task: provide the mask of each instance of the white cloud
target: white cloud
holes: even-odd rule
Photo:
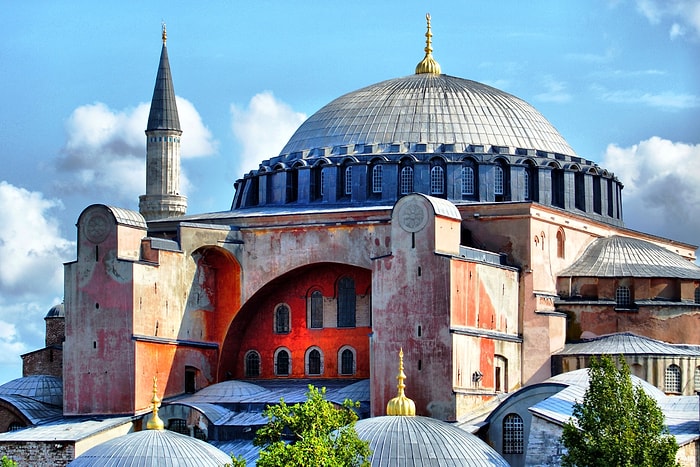
[[[134,108],[117,111],[100,102],[76,108],[66,122],[67,139],[62,151],[62,156],[55,162],[60,175],[55,182],[55,189],[67,194],[78,193],[113,203],[125,202],[134,203],[145,190],[145,130],[148,118],[149,104],[143,102]],[[203,125],[200,115],[189,101],[178,97],[177,102],[181,125],[183,131],[181,157],[185,159],[210,155],[216,152],[217,144],[213,139],[210,131]],[[189,184],[186,175],[182,172],[181,179],[182,192],[186,194]]]
[[[665,91],[657,93],[646,92],[638,90],[624,90],[614,91],[608,90],[600,86],[592,86],[593,91],[597,93],[599,99],[609,102],[624,104],[640,104],[662,110],[671,111],[700,107],[700,97],[690,94],[678,93],[670,91]]]
[[[669,27],[669,35],[671,39],[684,36],[686,31],[686,27],[694,31],[696,38],[700,36],[700,0],[637,0],[636,3],[638,11],[653,25],[661,24],[666,18],[672,23]]]
[[[626,224],[632,228],[695,244],[700,243],[700,144],[688,144],[668,140],[655,136],[629,147],[622,147],[612,144],[607,147],[602,166],[615,172],[624,184],[623,195],[623,212]]]
[[[238,163],[237,173],[246,173],[251,170],[256,169],[262,160],[277,156],[294,132],[306,118],[305,114],[295,111],[287,104],[276,99],[271,91],[264,91],[253,96],[245,109],[232,104],[231,109],[233,134],[241,143],[243,147]]]
[[[544,102],[561,103],[565,103],[570,101],[572,97],[566,90],[567,86],[565,82],[561,81],[557,81],[551,76],[548,75],[543,77],[543,85],[546,89],[546,91],[535,95],[534,98],[539,101]]]
[[[54,211],[63,208],[59,200],[46,199],[39,191],[35,193],[0,180],[0,218],[3,222],[3,227],[0,231],[0,315],[0,371],[1,381],[20,376],[21,361],[19,354],[42,347],[44,332],[43,317],[51,306],[59,302],[63,294],[63,263],[73,258],[75,253],[75,243],[64,238]]]

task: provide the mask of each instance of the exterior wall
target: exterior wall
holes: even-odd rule
[[[45,340],[45,345],[48,347],[54,345],[62,345],[65,339],[65,317],[53,317],[51,318],[45,318],[45,327],[46,331]]]
[[[61,467],[67,465],[75,459],[75,447],[73,442],[67,442],[45,441],[41,442],[35,441],[13,441],[0,443],[0,452],[7,455],[21,466],[44,467]]]
[[[541,467],[557,467],[561,465],[561,457],[564,452],[564,448],[560,440],[562,433],[562,428],[558,425],[549,422],[537,416],[531,416],[531,422],[526,453],[525,466]]]
[[[17,424],[23,427],[31,425],[31,422],[13,405],[3,400],[0,400],[0,433],[8,432],[11,424]]]
[[[22,355],[23,369],[23,377],[35,375],[48,375],[63,378],[62,356],[63,354],[62,348],[58,346],[52,346],[47,348],[42,349],[26,354]]]

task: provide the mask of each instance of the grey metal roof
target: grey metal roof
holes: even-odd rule
[[[62,409],[54,405],[50,405],[24,396],[16,395],[0,395],[0,400],[4,401],[17,409],[21,413],[34,425],[47,423],[61,419],[63,416]]]
[[[180,467],[187,466],[200,467],[213,466],[220,467],[232,461],[229,456],[212,445],[198,439],[167,430],[144,430],[111,439],[92,448],[76,458],[69,466],[102,466],[107,467],[116,466],[144,467],[148,466],[159,467]]]
[[[250,399],[261,398],[265,399],[269,395],[270,391],[258,385],[243,381],[237,380],[231,380],[218,383],[204,388],[187,398],[189,402],[202,402],[219,403],[223,402],[232,403],[252,400]]]
[[[63,402],[62,393],[62,380],[54,376],[42,375],[33,375],[12,380],[0,386],[0,396],[11,395],[17,395],[22,396],[54,406],[61,407]]]
[[[466,432],[451,424],[427,417],[413,416],[380,416],[357,421],[355,428],[360,438],[369,442],[371,451],[371,466],[508,466],[507,462],[492,448],[474,435]]]
[[[242,456],[245,460],[247,466],[254,466],[259,457],[259,455],[261,448],[253,445],[253,440],[231,440],[229,441],[211,441],[210,443],[222,451],[233,455],[237,457]]]
[[[0,442],[15,441],[78,441],[108,430],[128,424],[132,423],[134,417],[127,416],[98,418],[93,416],[88,417],[65,418],[62,418],[54,422],[30,427],[17,431],[4,433],[0,433]]]
[[[139,212],[123,208],[112,206],[105,206],[114,216],[117,223],[123,225],[125,225],[147,229],[147,224],[144,218]]]
[[[493,146],[530,149],[575,156],[575,152],[553,126],[532,106],[519,98],[484,84],[448,75],[417,74],[381,82],[346,94],[334,100],[319,110],[300,126],[280,153],[286,154],[307,150],[357,144],[428,143]]]
[[[66,317],[65,316],[65,308],[63,302],[52,307],[48,312],[45,317],[46,318]]]
[[[162,48],[157,76],[154,91],[152,98],[149,116],[146,131],[159,130],[172,130],[181,131],[174,90],[166,45],[164,43]]]
[[[582,340],[578,342],[566,344],[563,350],[555,353],[559,355],[654,355],[692,356],[696,357],[700,356],[700,345],[672,344],[627,332],[610,334]]]
[[[558,277],[646,277],[692,279],[700,279],[700,267],[678,255],[658,245],[634,238],[619,236],[595,239],[586,249],[579,259],[566,269],[558,273]]]
[[[700,407],[698,396],[667,396],[662,391],[643,380],[632,375],[632,381],[634,385],[640,385],[647,395],[655,399],[664,414],[666,426],[669,428],[669,432],[675,437],[680,446],[700,437],[700,422],[698,414]],[[589,382],[588,369],[583,369],[563,374],[548,380],[561,382],[570,381],[574,383],[556,394],[545,399],[529,408],[530,412],[560,425],[564,424],[572,417],[574,403],[582,402]]]

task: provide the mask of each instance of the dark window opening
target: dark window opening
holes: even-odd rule
[[[275,315],[275,332],[279,334],[290,333],[290,313],[289,308],[285,305],[280,305],[276,308]]]
[[[340,279],[338,286],[338,306],[337,327],[356,327],[356,298],[355,283],[353,279],[349,277],[344,277]]]
[[[310,328],[323,328],[323,297],[321,291],[315,291],[311,293],[310,304]]]
[[[321,375],[321,354],[318,350],[314,349],[309,352],[308,357],[308,375]]]
[[[277,352],[275,364],[276,371],[276,375],[281,376],[288,376],[289,374],[290,359],[289,354],[286,350],[281,350]]]
[[[350,375],[354,374],[355,370],[355,363],[354,356],[353,352],[349,349],[345,349],[341,354],[341,375]]]

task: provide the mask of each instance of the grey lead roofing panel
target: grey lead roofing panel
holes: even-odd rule
[[[159,65],[146,131],[159,130],[172,130],[181,131],[180,123],[176,103],[175,95],[170,68],[167,50],[165,43],[162,48]]]
[[[570,266],[556,275],[560,277],[642,277],[696,279],[700,279],[700,267],[678,255],[658,245],[638,239],[620,236],[595,239],[586,249],[579,259]]]
[[[41,402],[24,396],[14,395],[0,395],[0,399],[15,407],[20,412],[34,425],[43,424],[58,420],[63,417],[62,408],[55,406],[46,404]]]
[[[0,386],[0,396],[6,396],[13,395],[22,396],[47,404],[61,407],[63,403],[62,384],[62,379],[53,376],[43,375],[33,375],[12,380]]]
[[[532,106],[519,98],[489,86],[473,81],[447,75],[418,74],[384,81],[346,94],[334,100],[319,110],[300,126],[280,154],[289,154],[306,150],[356,144],[424,143],[463,144],[532,149],[575,156],[575,152],[553,126]]]
[[[556,352],[556,355],[650,355],[662,355],[691,356],[696,357],[700,356],[700,345],[671,344],[631,333],[616,333],[583,340],[579,342],[566,344],[563,350]]]
[[[415,416],[381,416],[361,420],[356,423],[355,428],[360,438],[369,442],[371,451],[371,466],[507,466],[508,464],[495,450],[477,437],[451,424],[427,417]]]

